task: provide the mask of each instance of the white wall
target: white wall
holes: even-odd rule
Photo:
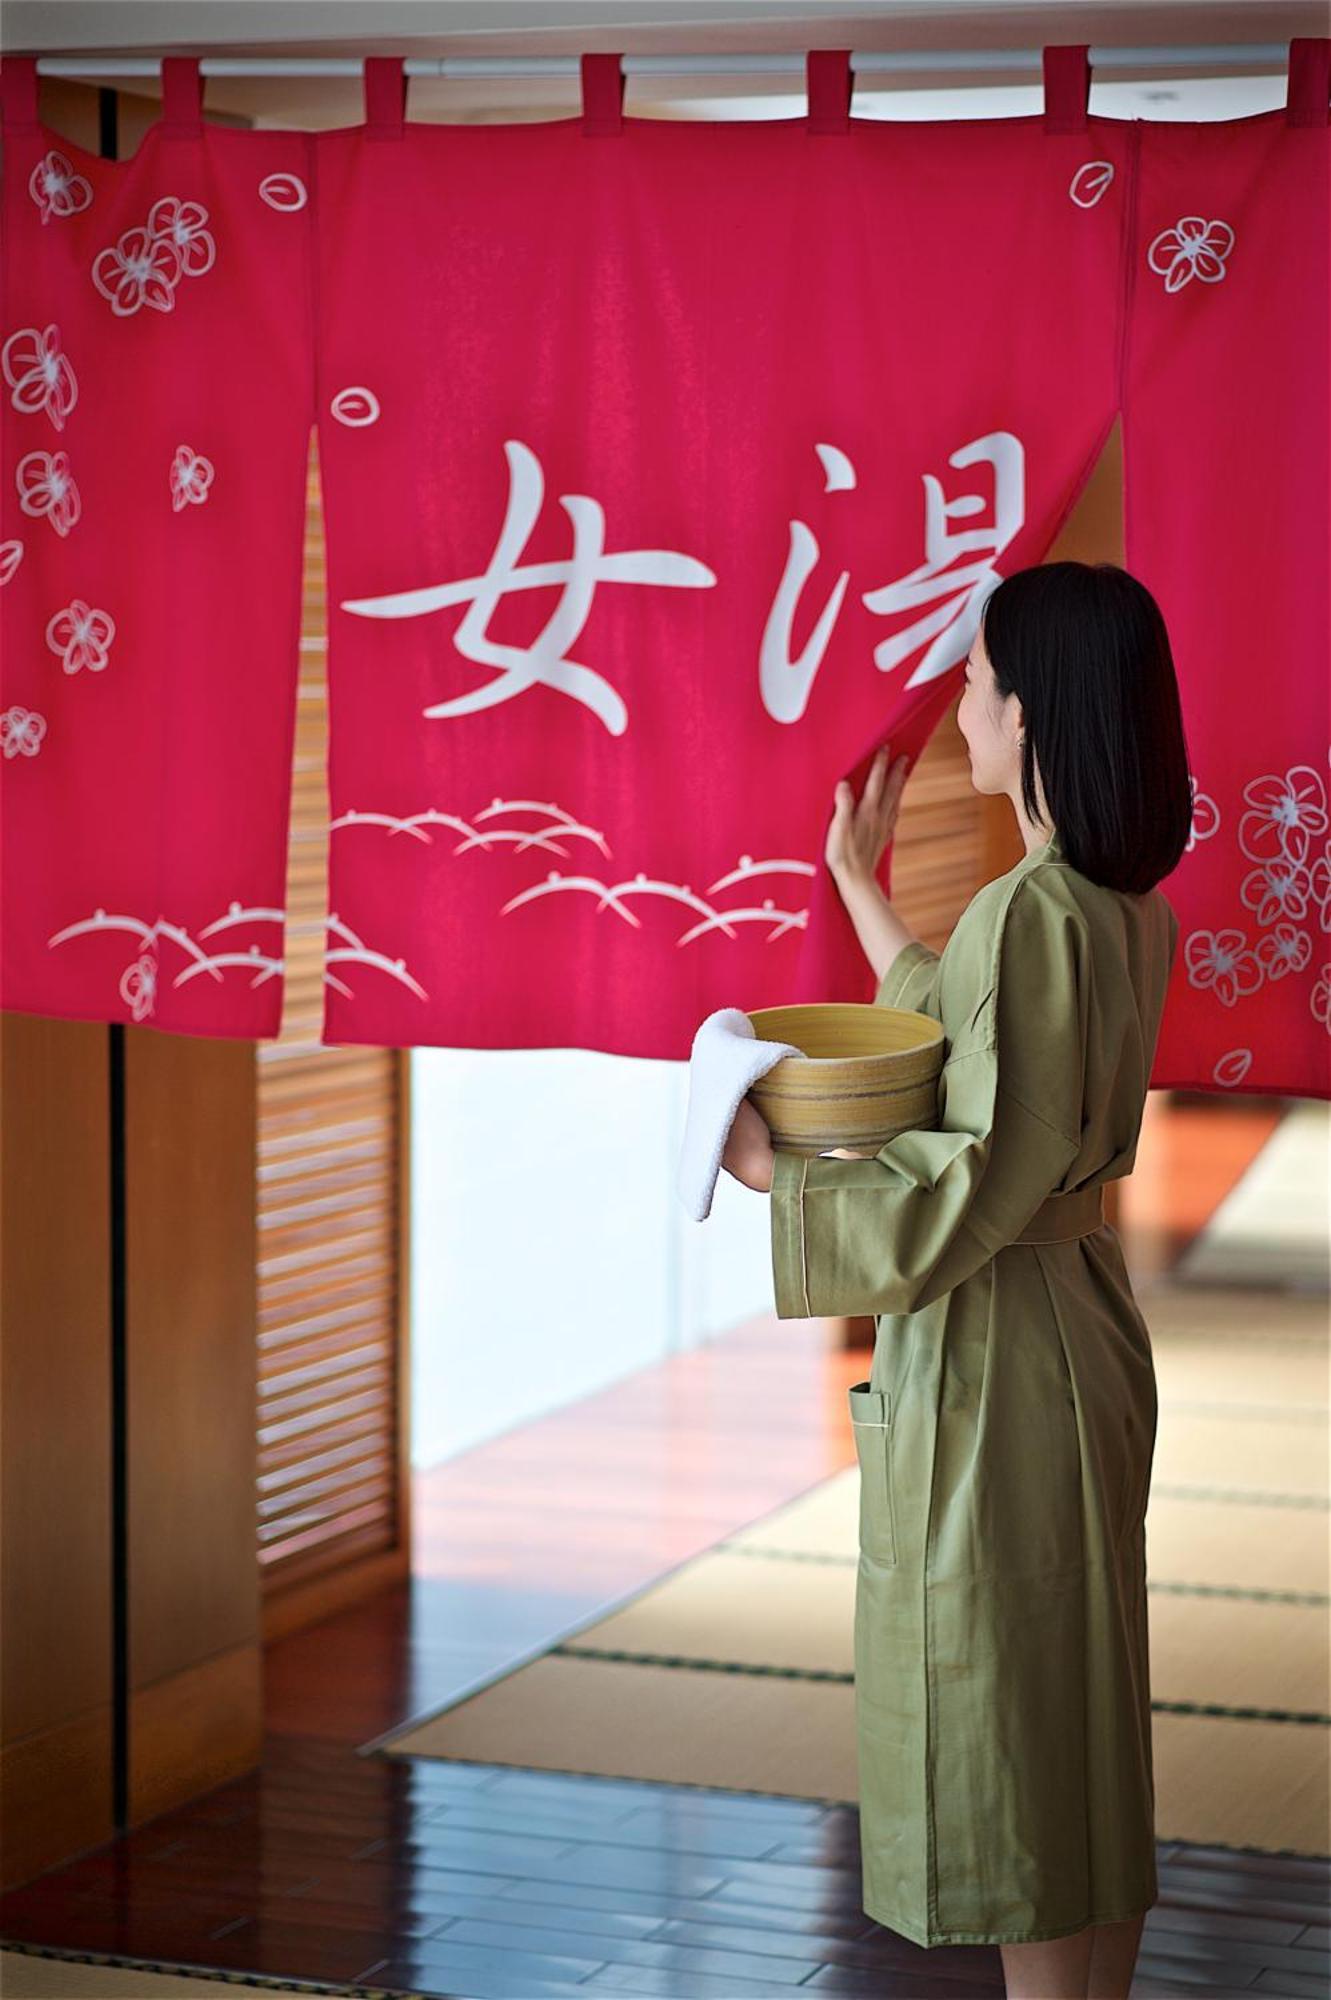
[[[502,1051],[425,1048],[412,1051],[412,1464],[422,1468],[685,1348],[752,1314],[773,1310],[768,1199],[721,1174],[709,1219],[693,1222],[676,1198],[674,1179],[687,1101],[688,1063],[629,1058],[573,1049]]]

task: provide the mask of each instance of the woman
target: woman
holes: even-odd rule
[[[897,816],[906,763],[878,752],[858,806],[840,783],[825,856],[879,980],[876,1003],[929,1013],[946,1033],[937,1129],[900,1133],[871,1157],[777,1153],[751,1100],[741,1103],[722,1164],[748,1186],[769,1192],[777,1316],[876,1315],[871,1376],[848,1392],[861,1477],[854,1648],[864,1910],[917,1944],[998,1943],[1009,1996],[1127,1996],[1146,1909],[1157,1900],[1144,1525],[1157,1410],[1151,1347],[1114,1227],[1103,1220],[1100,1184],[1131,1171],[1179,927],[1158,884],[1176,866],[1189,838],[1192,790],[1168,633],[1152,595],[1121,567],[1064,562],[1025,569],[996,585],[967,658],[958,715],[976,790],[1010,797],[1026,854],[970,901],[940,956],[906,931],[877,884],[876,870]]]

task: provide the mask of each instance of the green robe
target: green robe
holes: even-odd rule
[[[777,1317],[874,1314],[877,1336],[869,1379],[848,1392],[861,1475],[854,1642],[863,1904],[871,1918],[920,1945],[1037,1940],[1143,1911],[1157,1900],[1144,1523],[1158,1409],[1151,1348],[1114,1226],[1098,1220],[1099,1183],[1131,1172],[1179,926],[1160,890],[1137,896],[1098,886],[1071,866],[1055,836],[973,897],[940,955],[912,940],[880,980],[875,1003],[921,1011],[942,1022],[946,1040],[937,1129],[901,1133],[865,1160],[775,1153],[770,1226]]]

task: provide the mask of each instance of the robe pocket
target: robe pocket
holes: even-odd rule
[[[860,1545],[864,1554],[881,1564],[894,1565],[897,1559],[892,1482],[892,1411],[890,1391],[872,1389],[867,1381],[848,1388],[849,1407],[860,1472]]]

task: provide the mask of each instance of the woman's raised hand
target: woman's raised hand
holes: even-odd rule
[[[852,785],[845,778],[837,782],[833,818],[829,827],[825,847],[825,862],[836,879],[850,881],[874,877],[883,853],[894,831],[903,789],[911,761],[905,752],[888,767],[888,741],[874,755],[859,802],[855,802]]]

